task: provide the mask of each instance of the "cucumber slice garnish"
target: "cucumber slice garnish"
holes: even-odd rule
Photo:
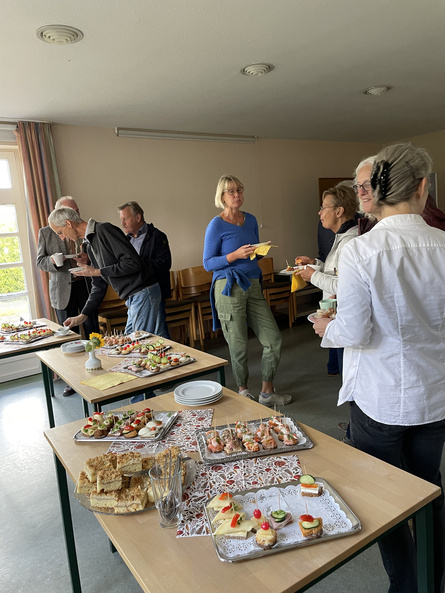
[[[300,483],[310,485],[315,483],[315,478],[312,476],[308,474],[305,474],[300,477]]]
[[[304,529],[311,529],[315,528],[319,526],[319,520],[315,518],[313,522],[309,522],[303,521],[301,524]]]
[[[276,510],[278,511],[273,511],[271,512],[271,516],[273,517],[276,522],[282,522],[286,517],[286,512],[282,510]]]

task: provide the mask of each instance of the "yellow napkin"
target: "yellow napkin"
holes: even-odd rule
[[[257,256],[255,255],[266,256],[268,253],[270,248],[273,247],[278,247],[274,245],[263,245],[257,247],[254,252],[250,255],[250,259],[252,260]]]
[[[97,389],[103,391],[107,389],[132,380],[136,379],[138,377],[124,373],[114,372],[112,373],[106,373],[81,382],[83,384]]]
[[[291,292],[294,292],[303,288],[307,285],[306,281],[304,281],[302,277],[293,273],[292,275]]]

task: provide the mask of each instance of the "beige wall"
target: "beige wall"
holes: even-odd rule
[[[173,256],[173,270],[201,264],[205,229],[210,219],[219,213],[214,204],[214,194],[217,181],[221,174],[230,173],[240,178],[245,185],[245,210],[256,215],[260,226],[260,241],[270,240],[279,247],[271,251],[277,269],[284,267],[286,258],[290,261],[297,255],[307,254],[315,257],[317,250],[316,235],[318,219],[318,177],[350,177],[354,168],[362,158],[378,151],[380,144],[270,140],[260,139],[257,144],[227,144],[221,143],[117,138],[112,129],[53,125],[53,133],[63,193],[76,198],[84,218],[92,217],[101,221],[106,220],[118,225],[117,204],[136,199],[145,210],[147,220],[168,234]]]
[[[410,141],[413,145],[425,148],[429,153],[433,160],[433,172],[437,174],[438,205],[441,210],[445,210],[445,193],[443,183],[445,183],[445,161],[444,157],[445,153],[445,130],[410,138],[405,141]]]

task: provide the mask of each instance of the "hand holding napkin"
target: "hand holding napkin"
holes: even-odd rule
[[[255,250],[250,256],[250,259],[253,260],[256,256],[257,255],[262,256],[266,256],[268,253],[271,247],[278,247],[274,245],[259,245]]]
[[[294,292],[299,290],[302,289],[307,286],[306,280],[305,282],[302,277],[294,273],[292,275],[291,292]]]

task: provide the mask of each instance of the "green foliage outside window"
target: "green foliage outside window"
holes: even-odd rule
[[[15,293],[20,292],[25,290],[25,284],[23,268],[21,267],[16,267],[14,268],[0,269],[0,294]]]

